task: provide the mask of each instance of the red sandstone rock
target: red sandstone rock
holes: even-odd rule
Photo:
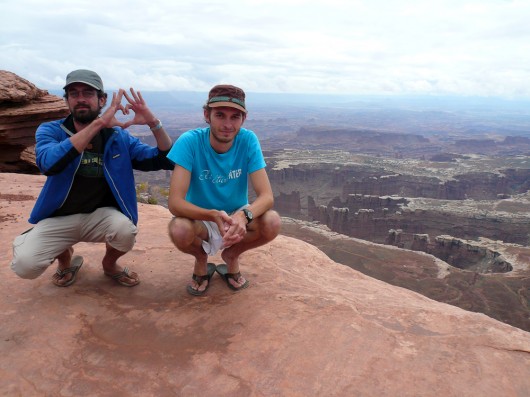
[[[2,70],[0,70],[0,79],[2,88],[0,91],[0,104],[9,103],[26,103],[42,97],[48,94],[45,90],[38,89],[35,85],[11,72]]]
[[[171,216],[166,208],[140,204],[140,231],[135,248],[122,261],[141,275],[142,284],[131,289],[118,286],[102,274],[100,263],[104,249],[98,244],[77,244],[75,253],[85,256],[85,263],[75,284],[67,288],[56,288],[50,281],[55,265],[37,280],[21,280],[10,271],[11,242],[16,235],[30,227],[26,220],[45,177],[0,173],[0,238],[4,243],[1,248],[0,289],[2,296],[0,303],[0,389],[5,395],[146,396],[527,396],[530,390],[530,334],[487,317],[433,301],[416,293],[378,281],[332,261],[312,245],[284,236],[243,256],[241,270],[251,281],[251,288],[235,294],[215,275],[206,297],[188,296],[184,288],[192,272],[192,260],[175,249],[166,235],[166,225]]]
[[[63,99],[38,88],[28,81],[11,72],[0,70],[0,172],[15,172],[38,173],[34,158],[35,132],[38,126],[43,122],[59,119],[66,116],[69,112]]]

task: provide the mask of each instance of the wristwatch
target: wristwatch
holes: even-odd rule
[[[249,209],[245,208],[241,210],[244,212],[244,213],[247,220],[247,224],[251,223],[253,219],[253,214]]]

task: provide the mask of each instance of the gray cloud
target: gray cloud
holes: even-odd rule
[[[12,71],[46,89],[61,88],[68,71],[80,67],[93,69],[102,75],[109,89],[132,86],[142,90],[187,90],[202,91],[219,82],[230,82],[258,92],[296,92],[370,94],[400,93],[480,95],[530,97],[530,28],[527,22],[530,17],[530,4],[522,1],[441,0],[404,2],[395,0],[329,0],[325,2],[301,0],[193,1],[130,0],[124,3],[95,0],[72,2],[57,0],[46,3],[36,0],[3,0],[0,6],[0,50],[2,54],[1,68]]]

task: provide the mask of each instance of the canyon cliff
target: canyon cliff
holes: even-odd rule
[[[528,155],[508,158],[465,155],[452,162],[381,158],[338,151],[283,150],[269,154],[269,173],[275,196],[275,206],[282,215],[300,219],[343,235],[340,243],[319,239],[318,243],[308,236],[309,226],[290,226],[289,235],[314,243],[334,260],[381,280],[419,292],[431,298],[469,310],[485,313],[497,319],[530,331],[530,205]],[[398,261],[391,258],[375,266],[357,252],[356,239],[427,253],[447,263],[448,277],[438,277],[435,269],[420,268],[403,270]],[[405,257],[405,251],[399,251],[399,260]]]

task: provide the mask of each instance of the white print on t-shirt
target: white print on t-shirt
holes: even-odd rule
[[[242,170],[240,169],[236,170],[231,170],[228,176],[229,179],[234,179],[239,178],[242,172]]]
[[[217,184],[222,184],[226,183],[230,179],[236,179],[240,177],[242,173],[242,169],[239,169],[235,170],[231,170],[228,175],[228,178],[224,175],[219,175],[213,176],[210,170],[203,170],[200,175],[199,178],[201,180],[206,180],[204,181],[210,180],[212,183]]]

